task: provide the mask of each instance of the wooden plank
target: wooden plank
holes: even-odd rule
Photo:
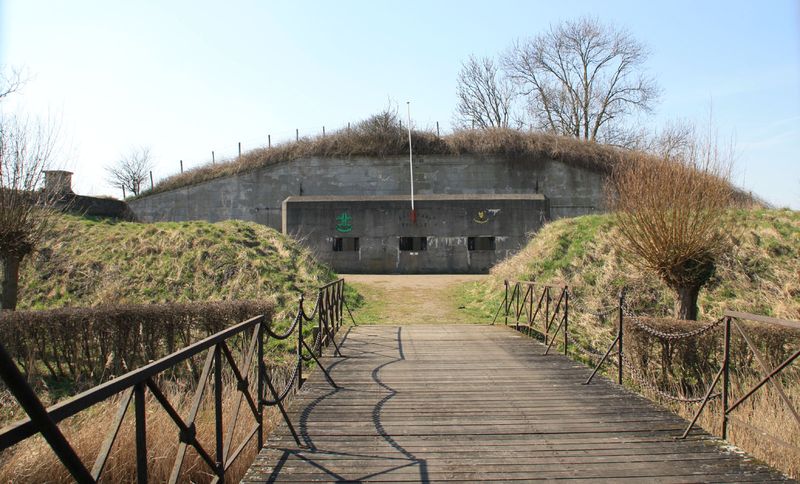
[[[336,361],[329,372],[341,388],[331,389],[320,372],[314,372],[288,409],[306,447],[299,449],[285,427],[277,428],[257,457],[243,482],[322,482],[334,480],[356,480],[380,482],[461,481],[510,482],[569,479],[604,482],[766,482],[783,479],[782,475],[737,453],[726,452],[715,439],[698,430],[685,441],[675,441],[687,422],[648,401],[602,378],[592,385],[582,385],[591,370],[560,355],[543,356],[543,345],[504,326],[422,326],[358,326],[349,331],[341,346],[346,358],[324,358],[325,365]]]

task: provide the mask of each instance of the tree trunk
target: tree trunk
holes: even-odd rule
[[[689,286],[683,286],[676,288],[678,298],[675,305],[675,318],[683,320],[697,320],[698,311],[697,304],[700,289],[700,285],[693,285]]]
[[[21,257],[15,254],[7,254],[0,257],[0,309],[14,310],[17,304],[19,269]]]

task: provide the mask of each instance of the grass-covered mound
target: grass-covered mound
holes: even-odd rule
[[[489,283],[474,286],[469,291],[474,300],[473,309],[481,309],[493,315],[500,300],[503,280],[533,280],[545,283],[569,284],[578,304],[585,306],[602,307],[616,304],[615,298],[620,289],[625,287],[632,307],[653,316],[671,316],[675,295],[655,274],[640,269],[617,250],[613,241],[620,236],[615,227],[613,215],[592,215],[553,222],[542,228],[524,249],[494,268]],[[789,210],[738,210],[730,212],[732,249],[719,260],[713,277],[699,294],[699,319],[717,319],[726,308],[787,319],[800,319],[800,213]]]
[[[317,263],[307,249],[273,229],[254,223],[240,221],[160,223],[144,224],[58,215],[35,254],[24,259],[20,277],[19,309],[43,309],[70,306],[236,300],[271,300],[279,308],[293,306],[300,291],[308,293],[335,277],[328,268]]]

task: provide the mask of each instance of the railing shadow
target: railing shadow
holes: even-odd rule
[[[343,392],[355,390],[340,386],[314,399],[304,407],[300,417],[300,434],[305,446],[305,449],[279,449],[282,453],[266,482],[278,482],[282,471],[291,457],[296,458],[322,472],[332,480],[350,482],[376,478],[408,467],[419,466],[419,482],[430,483],[426,459],[419,458],[402,446],[384,427],[382,416],[385,406],[400,393],[387,384],[380,376],[381,371],[393,364],[405,361],[402,336],[402,328],[397,328],[396,343],[397,357],[392,360],[381,363],[371,370],[372,381],[389,393],[379,400],[371,410],[371,421],[379,437],[401,455],[396,457],[345,452],[337,451],[318,447],[309,433],[309,422],[313,414],[323,402]],[[326,459],[314,459],[315,454],[321,457],[338,456],[367,460],[396,461],[398,465],[391,465],[386,468],[356,476],[343,476],[325,464]],[[347,360],[339,360],[328,367],[330,372],[340,363]]]
[[[264,407],[273,406],[278,408],[298,445],[302,445],[283,404],[293,388],[302,388],[304,363],[315,362],[333,388],[338,389],[327,368],[318,361],[322,350],[331,343],[337,356],[342,356],[334,336],[342,324],[345,307],[343,279],[339,279],[318,288],[314,310],[309,315],[304,308],[304,299],[301,294],[294,321],[284,332],[276,333],[272,326],[272,314],[263,314],[227,328],[166,356],[50,407],[45,408],[4,347],[0,343],[0,377],[29,416],[0,430],[0,451],[40,433],[76,482],[95,483],[101,479],[129,407],[133,404],[135,432],[135,469],[137,483],[148,482],[147,393],[165,411],[174,425],[174,436],[179,443],[169,482],[178,482],[181,478],[187,451],[191,448],[200,456],[213,477],[212,482],[223,482],[231,466],[241,457],[246,446],[254,439],[258,448],[262,447],[264,435],[263,416]],[[80,458],[56,424],[116,395],[121,395],[121,401],[114,421],[91,468]],[[206,356],[204,367],[193,396],[191,409],[185,417],[168,398],[161,385],[161,374],[205,352]],[[268,340],[295,340],[294,371],[282,391],[276,389],[266,368],[269,357],[264,351]],[[204,395],[213,393],[214,433],[211,445],[198,438],[196,420]],[[223,411],[223,366],[230,373],[236,386],[235,403],[227,421]],[[255,421],[242,440],[235,445],[234,432],[241,417],[249,416]],[[303,322],[313,323],[310,333],[314,340],[310,345],[303,330]],[[244,341],[241,355],[236,354],[236,339]]]

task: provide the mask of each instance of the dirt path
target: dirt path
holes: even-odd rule
[[[464,310],[459,295],[459,289],[465,284],[484,280],[489,276],[483,275],[343,275],[347,283],[352,285],[366,298],[366,304],[356,311],[356,321],[360,324],[412,324],[481,323],[486,321],[478,321]]]

